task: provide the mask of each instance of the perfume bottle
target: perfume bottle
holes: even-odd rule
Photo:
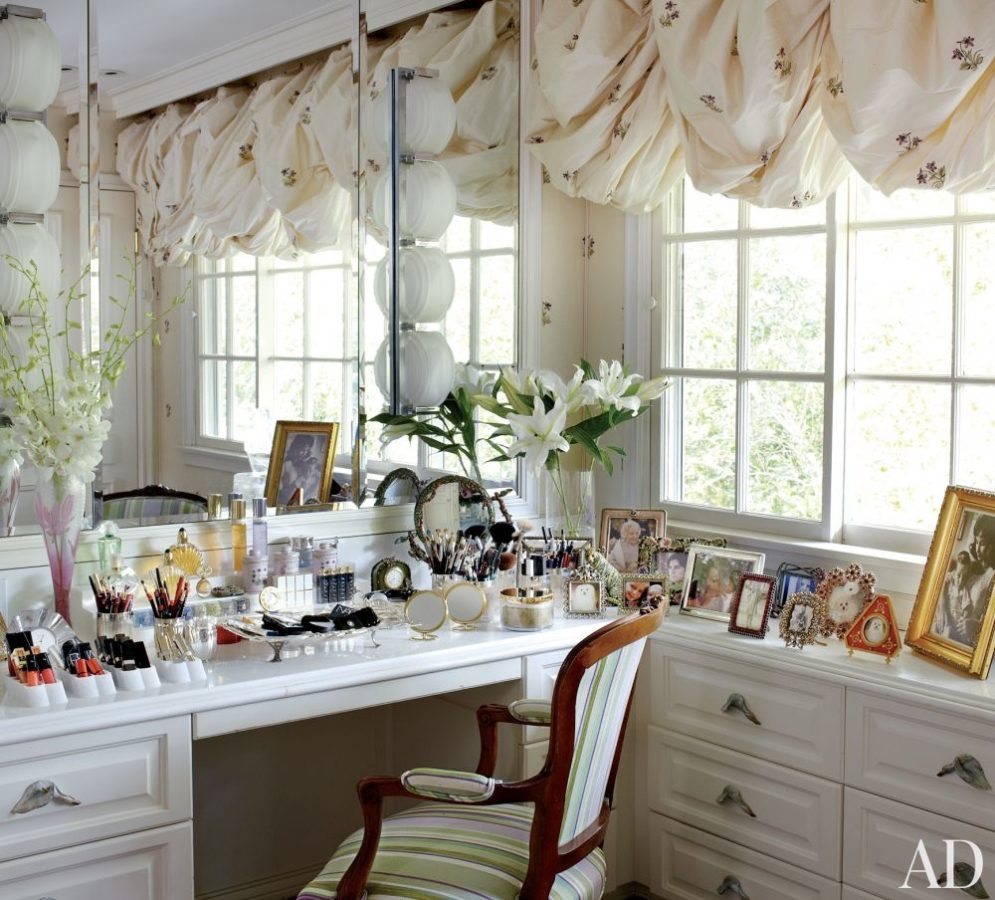
[[[100,528],[100,537],[97,542],[100,565],[100,571],[107,574],[112,568],[112,560],[115,555],[120,555],[122,551],[122,540],[118,534],[117,524],[112,521],[105,521]]]
[[[253,498],[252,503],[253,516],[252,521],[252,549],[254,553],[264,556],[268,553],[268,533],[267,510],[267,502],[265,498]]]
[[[233,571],[241,573],[243,566],[247,540],[246,529],[246,501],[241,498],[235,498],[230,500],[230,514],[232,541]]]

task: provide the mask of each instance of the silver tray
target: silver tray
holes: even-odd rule
[[[375,640],[373,628],[368,627],[323,633],[307,632],[300,634],[284,636],[269,634],[263,626],[261,613],[248,613],[222,620],[219,624],[234,634],[248,641],[268,644],[274,652],[269,662],[282,662],[282,651],[286,648],[290,648],[334,642],[338,643],[351,640],[360,636],[369,635],[375,646],[379,646]],[[307,615],[309,611],[293,610],[284,613]]]

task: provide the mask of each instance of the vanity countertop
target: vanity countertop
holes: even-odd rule
[[[207,682],[163,685],[152,691],[124,692],[98,699],[70,699],[66,706],[31,709],[0,703],[0,746],[178,715],[199,714],[239,708],[241,719],[225,729],[207,728],[197,737],[254,727],[253,711],[258,711],[258,725],[272,723],[272,702],[285,701],[288,706],[309,696],[352,690],[346,709],[382,704],[381,694],[395,691],[402,700],[404,683],[421,676],[435,676],[439,688],[422,691],[424,695],[520,678],[520,658],[569,648],[610,619],[556,619],[552,628],[539,632],[514,632],[492,625],[471,631],[441,630],[435,640],[411,640],[407,628],[380,629],[376,634],[376,648],[368,632],[344,641],[323,642],[272,664],[269,644],[244,642],[219,647],[212,661],[206,664]],[[479,678],[464,681],[460,673],[470,673],[478,669]],[[288,714],[289,720],[322,713]],[[363,700],[365,690],[370,692],[369,703]]]

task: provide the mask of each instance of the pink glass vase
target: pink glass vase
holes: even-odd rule
[[[0,536],[10,536],[14,534],[14,523],[20,488],[21,474],[21,468],[17,460],[9,460],[6,464],[0,465]]]
[[[35,510],[47,551],[54,591],[55,609],[66,621],[70,621],[70,597],[77,547],[83,522],[85,502],[85,484],[79,477],[55,474],[48,479],[37,483],[35,495]]]

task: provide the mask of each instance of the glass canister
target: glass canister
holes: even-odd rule
[[[555,603],[553,594],[547,589],[520,588],[512,587],[501,590],[501,624],[505,629],[520,631],[537,631],[546,629],[553,625]]]

